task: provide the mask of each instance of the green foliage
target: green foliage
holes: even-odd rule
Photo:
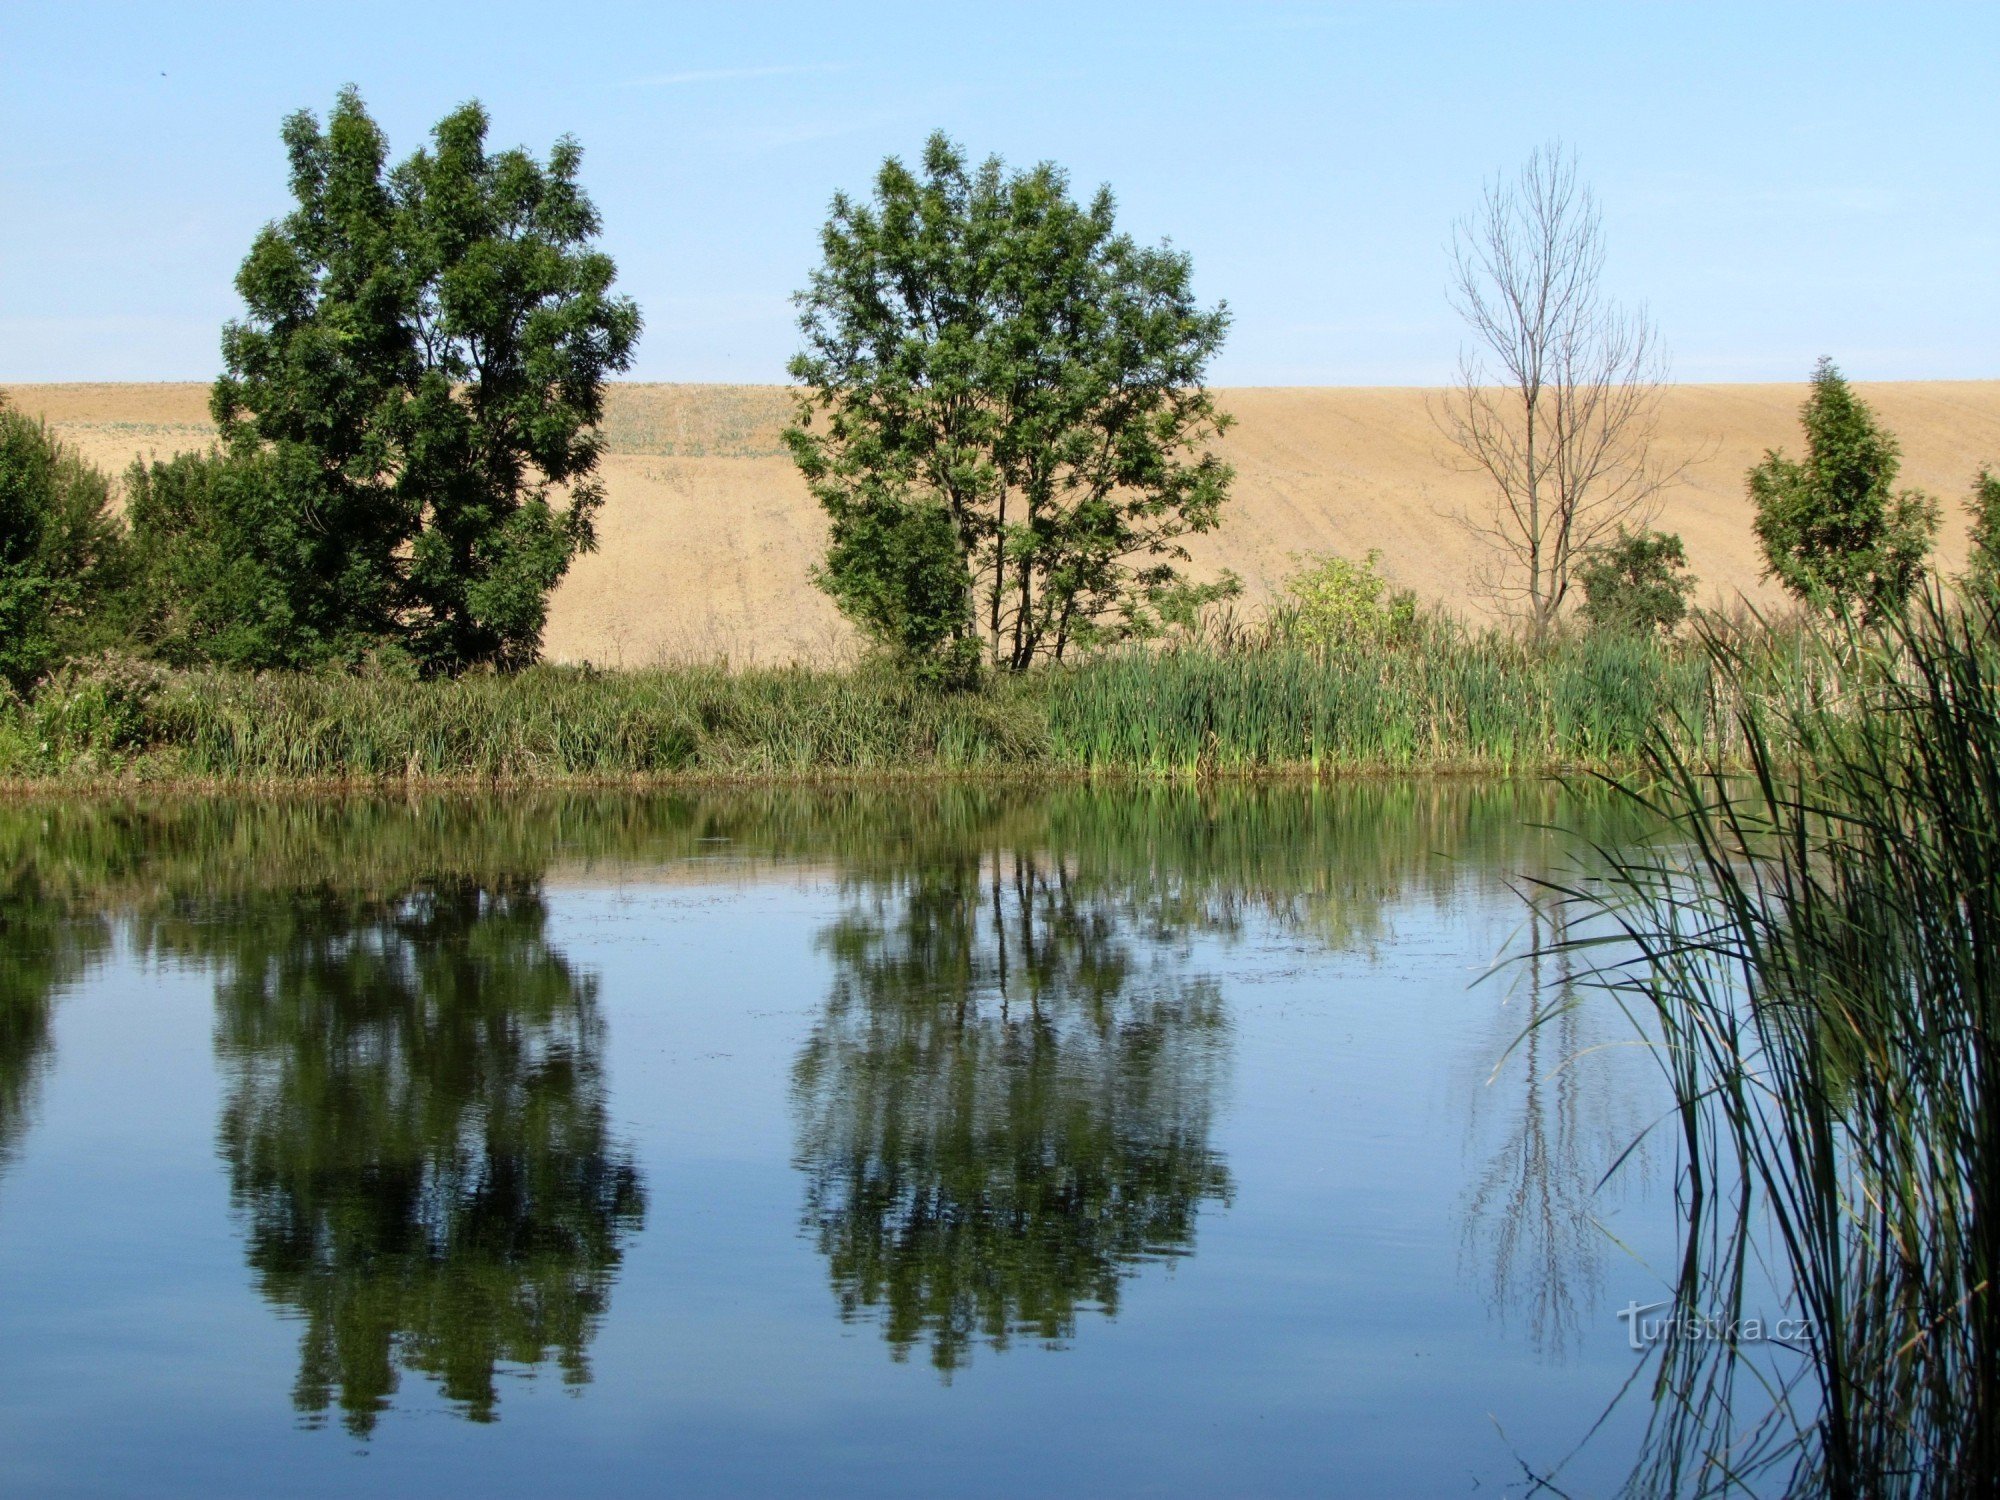
[[[1201,379],[1227,328],[1227,311],[1196,306],[1188,257],[1117,233],[1108,189],[1081,207],[1069,195],[1067,176],[1049,163],[1011,174],[996,157],[976,168],[940,133],[928,141],[919,172],[892,158],[879,171],[871,203],[836,195],[822,238],[823,261],[798,299],[806,346],[789,367],[804,388],[786,444],[833,524],[834,543],[819,581],[860,626],[899,655],[937,658],[950,676],[981,636],[990,662],[1015,671],[1075,647],[1143,635],[1181,605],[1180,537],[1215,526],[1232,472],[1205,447],[1228,424]],[[916,583],[906,603],[888,600]]]
[[[44,423],[7,408],[0,399],[0,682],[22,691],[69,655],[103,642],[115,627],[115,610],[109,608],[123,577],[126,555],[121,527],[110,512],[110,490],[105,477],[51,434]]]
[[[1663,714],[1685,715],[1701,734],[1709,723],[1710,677],[1703,663],[1647,637],[1614,634],[1559,637],[1532,645],[1501,631],[1471,635],[1422,621],[1410,640],[1393,644],[1367,639],[1311,648],[1280,645],[1237,653],[1198,650],[1114,653],[1048,677],[1045,690],[1052,756],[1059,765],[1173,776],[1298,771],[1451,769],[1526,772],[1570,765],[1613,766],[1636,759],[1653,724]]]
[[[226,781],[612,777],[659,775],[811,775],[1001,768],[1034,764],[1045,756],[1040,717],[1015,695],[938,694],[902,675],[876,670],[847,673],[786,669],[731,673],[717,668],[611,674],[539,665],[521,672],[423,680],[392,671],[249,674],[212,670],[174,674],[147,707],[136,775]],[[100,758],[15,765],[16,774],[101,773],[111,768]],[[37,712],[32,705],[9,716],[17,725]]]
[[[1571,890],[1584,936],[1571,947],[1592,963],[1621,932],[1633,957],[1598,974],[1638,1020],[1676,1095],[1689,1219],[1670,1327],[1655,1380],[1655,1425],[1634,1493],[1987,1496],[2000,1469],[2000,1223],[1991,1211],[2000,1170],[2000,741],[2000,596],[1979,593],[1955,605],[1932,588],[1873,626],[1824,631],[1816,650],[1843,670],[1842,692],[1746,696],[1737,709],[1745,776],[1659,736],[1630,799],[1671,819],[1662,841],[1610,858],[1607,879]],[[1799,1341],[1779,1348],[1701,1334],[1767,1311],[1795,1317]]]
[[[1919,579],[1939,521],[1938,502],[1917,490],[1894,491],[1900,449],[1827,358],[1814,369],[1811,392],[1800,413],[1807,440],[1807,458],[1795,462],[1773,449],[1748,474],[1748,491],[1757,511],[1754,525],[1766,558],[1766,573],[1802,600],[1819,608],[1845,610],[1869,620],[1903,604]]]
[[[1684,544],[1679,535],[1643,529],[1632,533],[1620,528],[1616,539],[1585,552],[1577,576],[1586,598],[1580,613],[1591,628],[1602,629],[1671,632],[1684,620],[1697,580],[1688,572]]]
[[[900,504],[855,504],[835,513],[825,565],[815,570],[814,579],[900,668],[941,686],[966,686],[977,680],[983,665],[971,618],[971,590],[955,524],[943,505],[919,501]]]
[[[233,458],[266,458],[276,479],[264,528],[280,535],[261,562],[277,577],[245,588],[267,600],[330,593],[354,613],[332,625],[278,629],[335,657],[354,637],[401,638],[429,671],[521,666],[537,655],[548,595],[576,553],[593,545],[604,375],[628,368],[641,323],[635,304],[610,292],[614,263],[592,247],[599,217],[576,181],[581,149],[564,137],[543,164],[524,151],[487,152],[487,115],[476,103],[457,109],[433,128],[431,145],[386,172],[387,142],[352,89],[342,92],[325,129],[303,111],[284,126],[296,210],[260,233],[236,280],[249,316],[224,330],[225,376],[215,384],[211,408]],[[233,518],[200,528],[227,532]]]
[[[110,767],[147,744],[154,727],[153,715],[168,676],[157,664],[114,652],[66,664],[47,680],[33,698],[29,732],[40,758],[48,765],[88,770]]]
[[[50,714],[99,722],[96,708],[50,708],[49,688],[27,703],[0,704],[0,776],[107,776],[249,783],[456,778],[519,780],[734,775],[790,777],[1048,770],[1164,777],[1437,769],[1519,772],[1631,763],[1656,721],[1684,724],[1689,741],[1730,749],[1729,703],[1813,680],[1817,667],[1777,632],[1754,630],[1740,643],[1741,668],[1717,680],[1703,655],[1652,634],[1597,631],[1531,644],[1502,631],[1472,633],[1420,614],[1405,635],[1235,650],[1216,643],[1111,652],[998,679],[976,692],[941,693],[906,673],[871,664],[849,671],[702,668],[611,673],[543,666],[516,673],[424,680],[393,659],[375,658],[363,672],[245,673],[210,669],[162,675],[137,700],[137,717],[115,736],[47,740],[41,731]]]
[[[1381,553],[1372,548],[1361,563],[1332,553],[1308,559],[1284,581],[1282,595],[1270,618],[1274,638],[1299,646],[1318,647],[1409,638],[1417,628],[1418,608],[1414,592],[1392,589],[1378,570]]]
[[[1968,580],[1979,586],[1990,588],[2000,584],[2000,476],[1987,466],[1981,468],[1966,508],[1971,522],[1968,539],[1969,563]]]
[[[206,662],[251,669],[351,662],[394,631],[393,584],[380,559],[323,526],[318,503],[329,493],[320,469],[302,444],[180,455],[166,461],[135,462],[126,475],[127,517],[131,528],[138,601],[137,635],[167,662],[184,665]]]
[[[1244,593],[1241,577],[1226,568],[1218,578],[1201,584],[1180,577],[1128,595],[1119,608],[1118,628],[1113,632],[1098,631],[1085,638],[1094,641],[1163,641],[1171,645],[1199,642],[1218,622],[1234,618],[1228,607]]]

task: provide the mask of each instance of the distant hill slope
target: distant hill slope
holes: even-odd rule
[[[781,387],[631,384],[614,387],[608,405],[607,503],[600,519],[600,550],[577,563],[555,598],[546,644],[552,657],[612,664],[724,656],[737,662],[836,657],[849,648],[847,629],[806,576],[822,545],[823,523],[778,442],[790,403]],[[1486,612],[1471,586],[1478,552],[1451,514],[1483,498],[1479,480],[1453,469],[1427,412],[1435,393],[1410,388],[1255,388],[1222,393],[1240,423],[1224,444],[1239,476],[1221,531],[1191,544],[1200,572],[1233,567],[1259,596],[1291,570],[1294,554],[1330,550],[1357,556],[1378,547],[1390,578],[1469,616]],[[1801,385],[1676,386],[1667,395],[1662,439],[1673,454],[1697,457],[1687,482],[1668,496],[1658,525],[1682,533],[1705,600],[1773,597],[1757,583],[1758,563],[1743,488],[1743,472],[1771,445],[1797,450]],[[2000,462],[2000,381],[1862,384],[1858,388],[1904,445],[1904,481],[1940,495],[1947,515],[1941,557],[1954,569],[1964,560],[1962,501],[1981,462]],[[199,447],[212,439],[203,385],[77,385],[12,386],[9,399],[44,418],[96,462],[116,472],[137,455]]]

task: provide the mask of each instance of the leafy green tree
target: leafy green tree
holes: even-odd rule
[[[1920,491],[1893,489],[1899,466],[1899,447],[1828,359],[1822,357],[1813,374],[1810,393],[1800,413],[1808,447],[1804,461],[1795,461],[1772,449],[1748,474],[1748,492],[1756,507],[1755,528],[1766,558],[1766,574],[1814,607],[1849,609],[1868,619],[1902,605],[1918,582],[1940,519],[1937,501]]]
[[[100,644],[105,621],[101,613],[120,582],[125,558],[122,529],[110,510],[110,488],[104,476],[49,432],[45,424],[7,407],[0,398],[0,681],[22,692],[67,655]]]
[[[1189,257],[1165,247],[1145,249],[1117,230],[1108,188],[1080,206],[1053,164],[1010,173],[996,157],[973,170],[959,147],[936,133],[915,172],[893,157],[880,168],[869,203],[836,194],[822,238],[823,261],[798,299],[805,346],[789,367],[803,388],[788,447],[832,523],[832,546],[816,580],[866,633],[901,656],[958,676],[977,658],[1014,671],[1083,643],[1147,633],[1189,604],[1181,538],[1216,525],[1232,474],[1205,446],[1229,424],[1202,380],[1228,326],[1227,310],[1196,305]]]
[[[1646,632],[1674,630],[1685,617],[1697,580],[1689,571],[1681,536],[1645,529],[1629,532],[1621,529],[1614,539],[1588,551],[1581,560],[1577,577],[1586,598],[1580,613],[1592,628]]]
[[[524,664],[537,655],[549,594],[577,553],[593,545],[604,377],[629,366],[642,321],[634,302],[612,294],[614,262],[594,246],[600,218],[577,181],[581,148],[564,137],[543,164],[522,149],[488,153],[486,112],[469,103],[438,122],[430,146],[387,171],[387,141],[352,88],[342,92],[325,128],[304,111],[283,127],[296,209],[260,233],[236,280],[249,315],[224,329],[225,369],[210,403],[232,457],[269,453],[283,482],[271,495],[269,563],[287,600],[318,593],[337,597],[353,634],[400,635],[430,671]],[[351,630],[315,631],[334,651]]]
[[[979,676],[982,656],[972,617],[972,589],[958,527],[947,508],[933,501],[858,503],[835,513],[825,564],[814,577],[852,619],[902,667],[943,686],[967,686]]]
[[[1968,580],[1980,586],[1991,587],[2000,582],[2000,476],[1989,467],[1981,467],[1967,509],[1970,520]]]

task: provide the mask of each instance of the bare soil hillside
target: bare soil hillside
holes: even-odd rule
[[[790,406],[781,388],[636,384],[615,386],[608,404],[607,502],[599,522],[600,549],[577,563],[554,600],[546,646],[553,658],[635,666],[661,659],[827,660],[850,649],[847,630],[807,575],[821,548],[823,523],[778,440]],[[1392,580],[1472,617],[1490,608],[1472,588],[1480,554],[1453,516],[1485,498],[1479,480],[1454,468],[1428,413],[1432,394],[1416,388],[1232,389],[1223,398],[1240,422],[1223,445],[1239,476],[1220,531],[1192,542],[1198,573],[1233,568],[1261,598],[1306,554],[1328,550],[1359,556],[1376,547]],[[1797,449],[1801,385],[1676,386],[1667,397],[1662,438],[1671,453],[1694,460],[1686,481],[1666,497],[1658,524],[1683,535],[1705,600],[1728,602],[1741,593],[1766,603],[1743,488],[1744,470],[1772,445]],[[1930,490],[1946,502],[1942,561],[1963,565],[1962,501],[1981,462],[2000,462],[2000,382],[1908,382],[1857,387],[1904,445],[1903,482]],[[116,472],[142,454],[164,455],[212,441],[203,385],[48,385],[9,387],[9,400],[42,417],[96,463]]]

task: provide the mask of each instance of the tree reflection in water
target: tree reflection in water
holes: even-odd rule
[[[110,923],[101,913],[71,911],[69,904],[47,896],[30,870],[18,873],[0,893],[0,1173],[9,1166],[32,1117],[52,1047],[52,1024],[56,998],[110,950]]]
[[[1072,1337],[1080,1310],[1117,1313],[1122,1283],[1146,1262],[1191,1253],[1200,1205],[1229,1199],[1230,1176],[1208,1139],[1228,1056],[1228,1030],[1216,985],[1181,975],[1167,952],[1135,953],[1114,892],[1082,889],[1060,861],[970,852],[933,857],[911,873],[870,882],[823,939],[836,973],[824,1011],[796,1064],[797,1164],[807,1178],[805,1215],[846,1318],[877,1321],[897,1360],[921,1344],[947,1379],[980,1341],[1001,1350],[1017,1335],[1052,1343]]]
[[[17,1140],[49,1042],[50,1001],[128,917],[139,950],[214,969],[227,1099],[221,1140],[259,1285],[303,1322],[300,1406],[366,1431],[409,1370],[434,1378],[467,1415],[492,1417],[497,1367],[552,1363],[576,1380],[643,1201],[635,1168],[607,1131],[595,986],[547,942],[542,872],[694,865],[729,849],[732,869],[830,869],[849,891],[848,913],[823,937],[834,975],[823,1013],[795,1068],[795,1155],[806,1182],[806,1215],[844,1312],[952,1370],[981,1342],[1071,1338],[1082,1312],[1117,1309],[1124,1284],[1146,1261],[1190,1253],[1202,1204],[1227,1201],[1231,1181],[1210,1137],[1231,1043],[1215,986],[1192,975],[1186,944],[1275,929],[1312,950],[1373,951],[1410,912],[1450,913],[1488,901],[1501,878],[1551,869],[1556,816],[1612,848],[1637,834],[1628,811],[1545,784],[1442,781],[1315,786],[889,786],[467,797],[106,800],[0,809],[0,921],[0,1153]],[[1574,1057],[1592,1044],[1584,1016],[1563,1011],[1513,1058],[1521,1082],[1479,1087],[1523,1021],[1511,1006],[1466,1069],[1466,1092],[1514,1135],[1468,1198],[1467,1241],[1498,1305],[1522,1308],[1550,1346],[1588,1304],[1602,1239],[1589,1217],[1602,1158],[1578,1147],[1631,1139]],[[1560,1005],[1560,974],[1548,971],[1536,1005]]]
[[[217,1035],[227,1083],[219,1139],[261,1293],[303,1319],[295,1406],[316,1426],[335,1404],[350,1432],[369,1433],[407,1370],[423,1373],[472,1421],[496,1416],[495,1368],[555,1362],[568,1384],[589,1379],[586,1350],[605,1311],[624,1237],[642,1221],[643,1195],[635,1165],[609,1138],[600,1062],[602,1043],[594,977],[577,974],[545,938],[545,906],[533,881],[458,878],[422,885],[394,899],[291,894],[250,904],[207,933],[220,938]]]
[[[1531,900],[1517,965],[1506,972],[1526,1006],[1507,1012],[1507,1035],[1490,1049],[1498,1061],[1491,1087],[1469,1095],[1475,1104],[1504,1111],[1504,1133],[1464,1195],[1462,1224],[1465,1254],[1479,1267],[1489,1305],[1498,1317],[1520,1316],[1537,1351],[1559,1359],[1573,1347],[1602,1300],[1606,1256],[1617,1244],[1602,1219],[1630,1175],[1638,1175],[1646,1157],[1642,1112],[1637,1105],[1651,1080],[1630,1071],[1643,1060],[1631,1049],[1623,1015],[1582,992],[1561,902]]]

